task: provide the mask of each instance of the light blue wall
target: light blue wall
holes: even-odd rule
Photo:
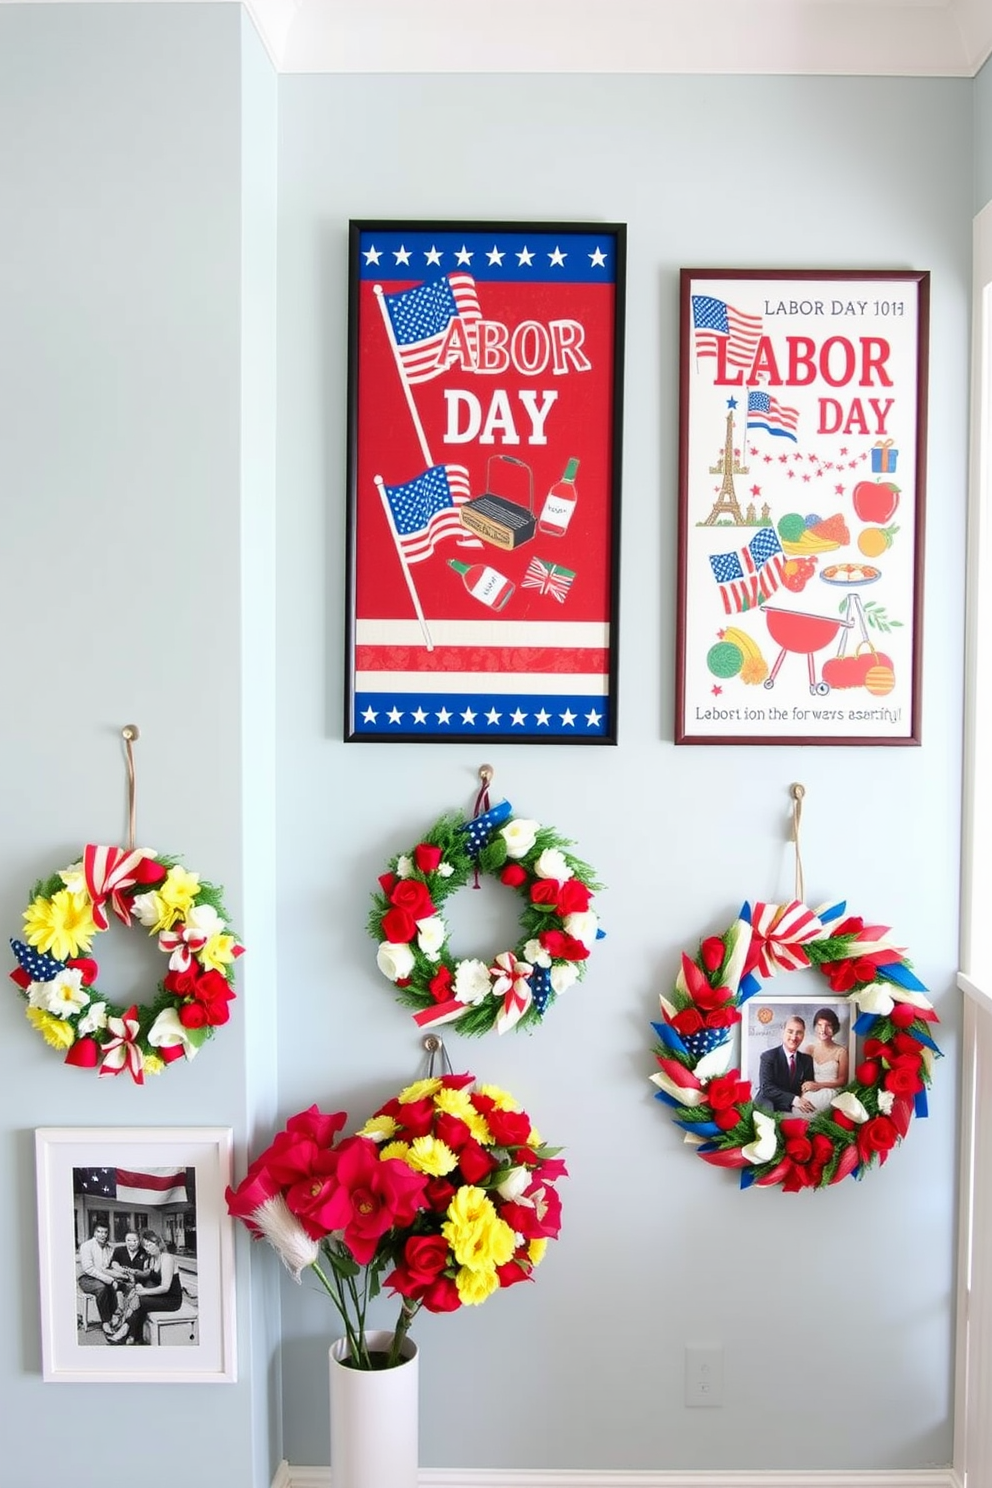
[[[990,58],[978,74],[974,84],[975,116],[975,212],[980,211],[992,198],[992,58]]]
[[[265,691],[266,642],[253,644],[252,668],[242,668],[242,561],[252,583],[264,570],[242,539],[242,504],[262,510],[272,506],[272,384],[263,384],[264,418],[245,443],[256,485],[242,496],[242,342],[271,368],[274,319],[271,290],[267,317],[242,305],[242,241],[256,245],[244,276],[264,304],[274,251],[243,216],[241,174],[252,175],[273,235],[275,85],[248,77],[245,108],[253,128],[242,131],[241,14],[234,6],[64,6],[0,8],[0,217],[4,223],[0,273],[0,478],[4,567],[0,596],[0,655],[7,696],[0,728],[1,920],[16,935],[30,884],[77,857],[85,841],[121,841],[126,828],[122,725],[138,723],[138,840],[181,854],[189,867],[225,886],[228,908],[259,961],[245,960],[235,1017],[193,1065],[174,1067],[144,1088],[68,1068],[28,1029],[12,986],[4,993],[0,1245],[7,1282],[0,1300],[0,1396],[3,1400],[3,1481],[20,1488],[97,1488],[123,1476],[160,1488],[181,1479],[214,1488],[262,1488],[272,1477],[264,1398],[270,1361],[264,1310],[249,1313],[246,1257],[241,1256],[241,1375],[237,1385],[140,1387],[41,1383],[33,1131],[38,1126],[232,1125],[243,1145],[251,1106],[273,1081],[258,1053],[260,1008],[272,998],[272,977],[263,975],[272,928],[265,863],[247,850],[271,839],[263,811],[244,811],[245,790],[273,772],[247,723]],[[151,989],[161,973],[156,950],[112,931],[100,949],[105,979]],[[252,541],[271,571],[271,538],[256,532]]]
[[[957,1142],[957,883],[972,128],[971,83],[832,79],[288,76],[280,78],[279,399],[279,613],[280,1103],[287,1112],[317,1099],[361,1117],[412,1075],[420,1052],[414,1029],[377,972],[363,928],[375,875],[448,807],[469,808],[484,759],[516,809],[569,833],[609,887],[600,899],[607,936],[586,977],[535,1036],[451,1042],[453,1060],[514,1091],[569,1160],[563,1233],[534,1284],[453,1316],[420,1319],[423,1464],[431,1467],[892,1469],[950,1460]],[[347,218],[619,220],[629,224],[619,747],[606,750],[340,744],[343,626]],[[923,748],[673,748],[678,267],[928,267],[933,275]],[[930,1118],[881,1172],[816,1198],[737,1192],[735,1182],[689,1157],[652,1095],[651,1020],[677,969],[679,950],[729,923],[743,899],[791,892],[794,866],[786,840],[789,784],[806,783],[805,856],[811,902],[845,894],[853,910],[894,926],[939,1000],[945,1051]],[[282,1309],[287,1458],[300,1463],[327,1462],[323,1353],[334,1326],[319,1298],[286,1284]],[[726,1401],[721,1411],[684,1409],[683,1347],[715,1340],[726,1345]],[[503,899],[458,895],[451,912],[459,949],[479,954],[499,943]],[[795,1315],[789,1344],[779,1340],[786,1313]]]
[[[4,249],[0,270],[0,493],[5,574],[0,590],[0,653],[9,690],[2,730],[0,909],[13,934],[32,879],[124,827],[120,725],[139,722],[139,834],[222,882],[250,948],[232,1023],[198,1061],[141,1090],[64,1069],[7,1004],[0,1160],[0,1255],[23,1284],[0,1299],[4,1459],[18,1488],[92,1488],[127,1470],[149,1487],[265,1488],[274,1457],[327,1462],[326,1348],[336,1329],[320,1296],[279,1282],[274,1256],[238,1244],[241,1383],[226,1388],[45,1386],[40,1383],[32,1135],[36,1125],[230,1123],[240,1143],[312,1100],[360,1119],[415,1071],[420,1042],[376,969],[363,926],[375,874],[444,809],[471,805],[480,751],[342,744],[346,230],[349,216],[623,220],[630,224],[621,650],[621,744],[615,749],[496,749],[497,791],[574,837],[608,886],[600,901],[608,933],[586,978],[535,1037],[451,1043],[454,1061],[514,1090],[569,1159],[563,1236],[532,1285],[451,1317],[420,1319],[425,1467],[899,1468],[950,1458],[958,1096],[956,967],[962,606],[971,210],[988,154],[989,82],[777,78],[274,78],[235,6],[0,6],[0,123]],[[678,267],[928,267],[933,274],[923,748],[917,750],[672,748]],[[684,946],[726,925],[743,899],[791,891],[787,786],[807,784],[804,848],[811,900],[846,893],[853,910],[890,924],[933,989],[944,1023],[932,1114],[881,1172],[816,1198],[746,1194],[684,1153],[651,1092],[650,1023]],[[717,1412],[684,1410],[682,1348],[714,1340],[726,1346],[726,1406]],[[495,946],[516,922],[496,892],[453,901],[452,926],[465,949]],[[149,1445],[162,1419],[183,1423],[180,1461]],[[793,1347],[776,1344],[778,1317],[796,1305]]]

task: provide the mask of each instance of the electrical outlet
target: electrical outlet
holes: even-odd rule
[[[723,1346],[685,1346],[685,1405],[692,1408],[705,1407],[720,1407],[723,1403]]]

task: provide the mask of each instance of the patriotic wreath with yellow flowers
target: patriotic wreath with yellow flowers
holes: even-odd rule
[[[97,1070],[102,1077],[128,1071],[137,1084],[179,1058],[192,1059],[214,1028],[229,1021],[228,1003],[233,999],[234,964],[244,949],[230,928],[219,889],[183,867],[178,860],[146,849],[126,849],[88,844],[79,861],[34,885],[24,917],[23,939],[10,939],[19,966],[10,975],[27,1002],[26,1017],[51,1047],[64,1052],[66,1064]],[[108,908],[128,927],[137,918],[169,958],[167,970],[150,1004],[114,1004],[97,988],[98,964],[90,953],[94,938],[109,927]]]
[[[513,817],[511,804],[505,801],[465,822],[455,813],[440,818],[410,852],[396,855],[381,878],[368,923],[369,934],[378,942],[377,966],[398,989],[398,1000],[414,1009],[414,1022],[425,1028],[451,1022],[457,1032],[471,1036],[537,1026],[557,997],[583,975],[593,943],[604,935],[590,906],[596,883],[591,869],[568,852],[569,841],[536,821]],[[515,948],[489,957],[453,957],[447,947],[448,927],[440,911],[446,899],[477,873],[491,874],[521,896],[521,937]]]
[[[928,1030],[938,1017],[903,952],[886,939],[889,929],[846,914],[843,901],[814,911],[796,899],[783,905],[745,904],[737,921],[723,934],[704,938],[694,959],[685,954],[671,997],[661,997],[662,1022],[655,1023],[658,1098],[673,1109],[673,1119],[700,1157],[714,1166],[740,1169],[740,1186],[780,1186],[785,1193],[825,1187],[849,1176],[860,1178],[907,1136],[912,1116],[926,1117],[932,1060],[940,1053]],[[854,1032],[862,1041],[853,1079],[814,1114],[803,1115],[798,1104],[789,1110],[788,1090],[770,1098],[731,1066],[733,1031],[742,1020],[741,1008],[773,976],[806,967],[816,968],[833,994],[853,1003]]]

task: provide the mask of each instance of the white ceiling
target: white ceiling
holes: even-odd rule
[[[300,73],[373,72],[547,72],[792,74],[972,77],[992,51],[992,0],[244,0],[278,70]]]

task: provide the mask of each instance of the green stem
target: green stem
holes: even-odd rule
[[[362,1362],[364,1347],[364,1339],[356,1333],[351,1321],[348,1309],[338,1284],[332,1283],[316,1260],[310,1266],[333,1303],[344,1324],[349,1353],[359,1368],[369,1368],[366,1355],[366,1361]]]
[[[422,1303],[404,1298],[402,1302],[387,1362],[387,1368],[396,1367],[400,1361],[400,1348]]]

